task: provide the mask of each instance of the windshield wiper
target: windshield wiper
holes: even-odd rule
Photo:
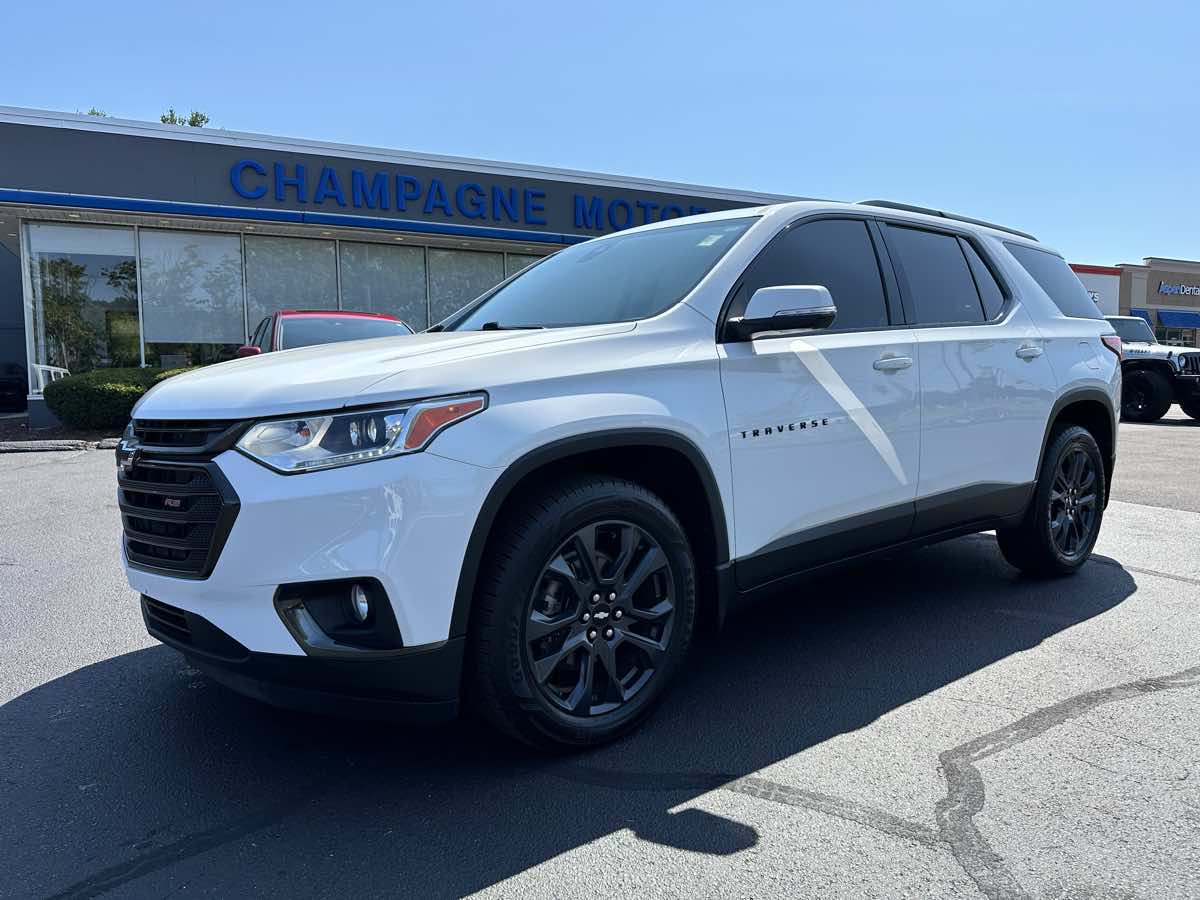
[[[544,329],[546,326],[538,325],[506,325],[496,321],[489,321],[480,326],[479,331],[520,330],[537,330]]]

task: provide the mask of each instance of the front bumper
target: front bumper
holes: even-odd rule
[[[305,653],[277,613],[274,600],[280,585],[360,578],[377,580],[386,592],[405,648],[440,643],[451,637],[450,628],[459,575],[475,520],[498,471],[451,460],[429,452],[300,475],[279,475],[231,449],[213,460],[240,500],[240,508],[210,574],[205,578],[178,577],[126,564],[127,579],[134,590],[200,616],[253,652],[300,656]]]
[[[435,645],[402,650],[383,658],[357,659],[299,657],[292,655],[252,652],[200,616],[142,595],[141,606],[147,630],[157,639],[183,653],[192,666],[236,692],[277,706],[311,712],[427,723],[447,721],[457,716],[460,675],[465,638],[457,638]]]

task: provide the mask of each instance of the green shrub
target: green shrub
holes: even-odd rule
[[[133,407],[139,398],[153,386],[164,379],[189,370],[185,368],[165,370],[157,368],[108,368],[71,376],[48,384],[44,391],[44,398],[51,411],[66,425],[78,429],[123,429],[129,421]]]

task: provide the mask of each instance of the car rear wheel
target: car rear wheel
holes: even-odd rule
[[[1039,576],[1054,576],[1072,574],[1088,559],[1098,536],[1104,512],[1106,483],[1103,457],[1092,434],[1080,426],[1060,425],[1052,432],[1029,509],[1018,527],[997,530],[998,544],[1003,555],[1010,564],[1028,574]]]
[[[1169,409],[1172,401],[1171,385],[1161,373],[1149,370],[1139,370],[1130,373],[1124,378],[1122,396],[1122,419],[1135,422],[1149,422],[1156,421],[1164,416]]]
[[[547,750],[579,748],[611,741],[636,727],[661,699],[688,649],[695,617],[695,570],[687,535],[673,513],[659,497],[634,482],[603,476],[575,477],[526,497],[499,520],[478,583],[471,630],[470,695],[482,717],[523,742]]]

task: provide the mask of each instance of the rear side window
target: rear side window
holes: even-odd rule
[[[1018,244],[1005,244],[1009,251],[1047,294],[1065,316],[1095,319],[1103,318],[1102,314],[1076,275],[1062,258],[1050,252]]]
[[[961,323],[980,323],[984,321],[983,309],[975,283],[957,236],[941,233],[889,225],[887,229],[888,245],[899,265],[907,284],[909,298],[914,308],[915,324],[923,325]]]
[[[823,285],[829,290],[838,312],[831,328],[838,330],[884,327],[889,324],[884,289],[872,241],[865,221],[849,219],[829,219],[803,224],[782,234],[772,241],[747,270],[731,304],[730,316],[742,316],[750,297],[758,288],[791,285]]]
[[[982,301],[986,319],[991,320],[997,317],[1001,312],[1004,302],[1004,295],[991,271],[970,243],[960,238],[960,245],[969,265]]]
[[[269,316],[263,319],[257,327],[250,343],[265,351],[270,350],[268,335],[268,330],[273,318]]]

